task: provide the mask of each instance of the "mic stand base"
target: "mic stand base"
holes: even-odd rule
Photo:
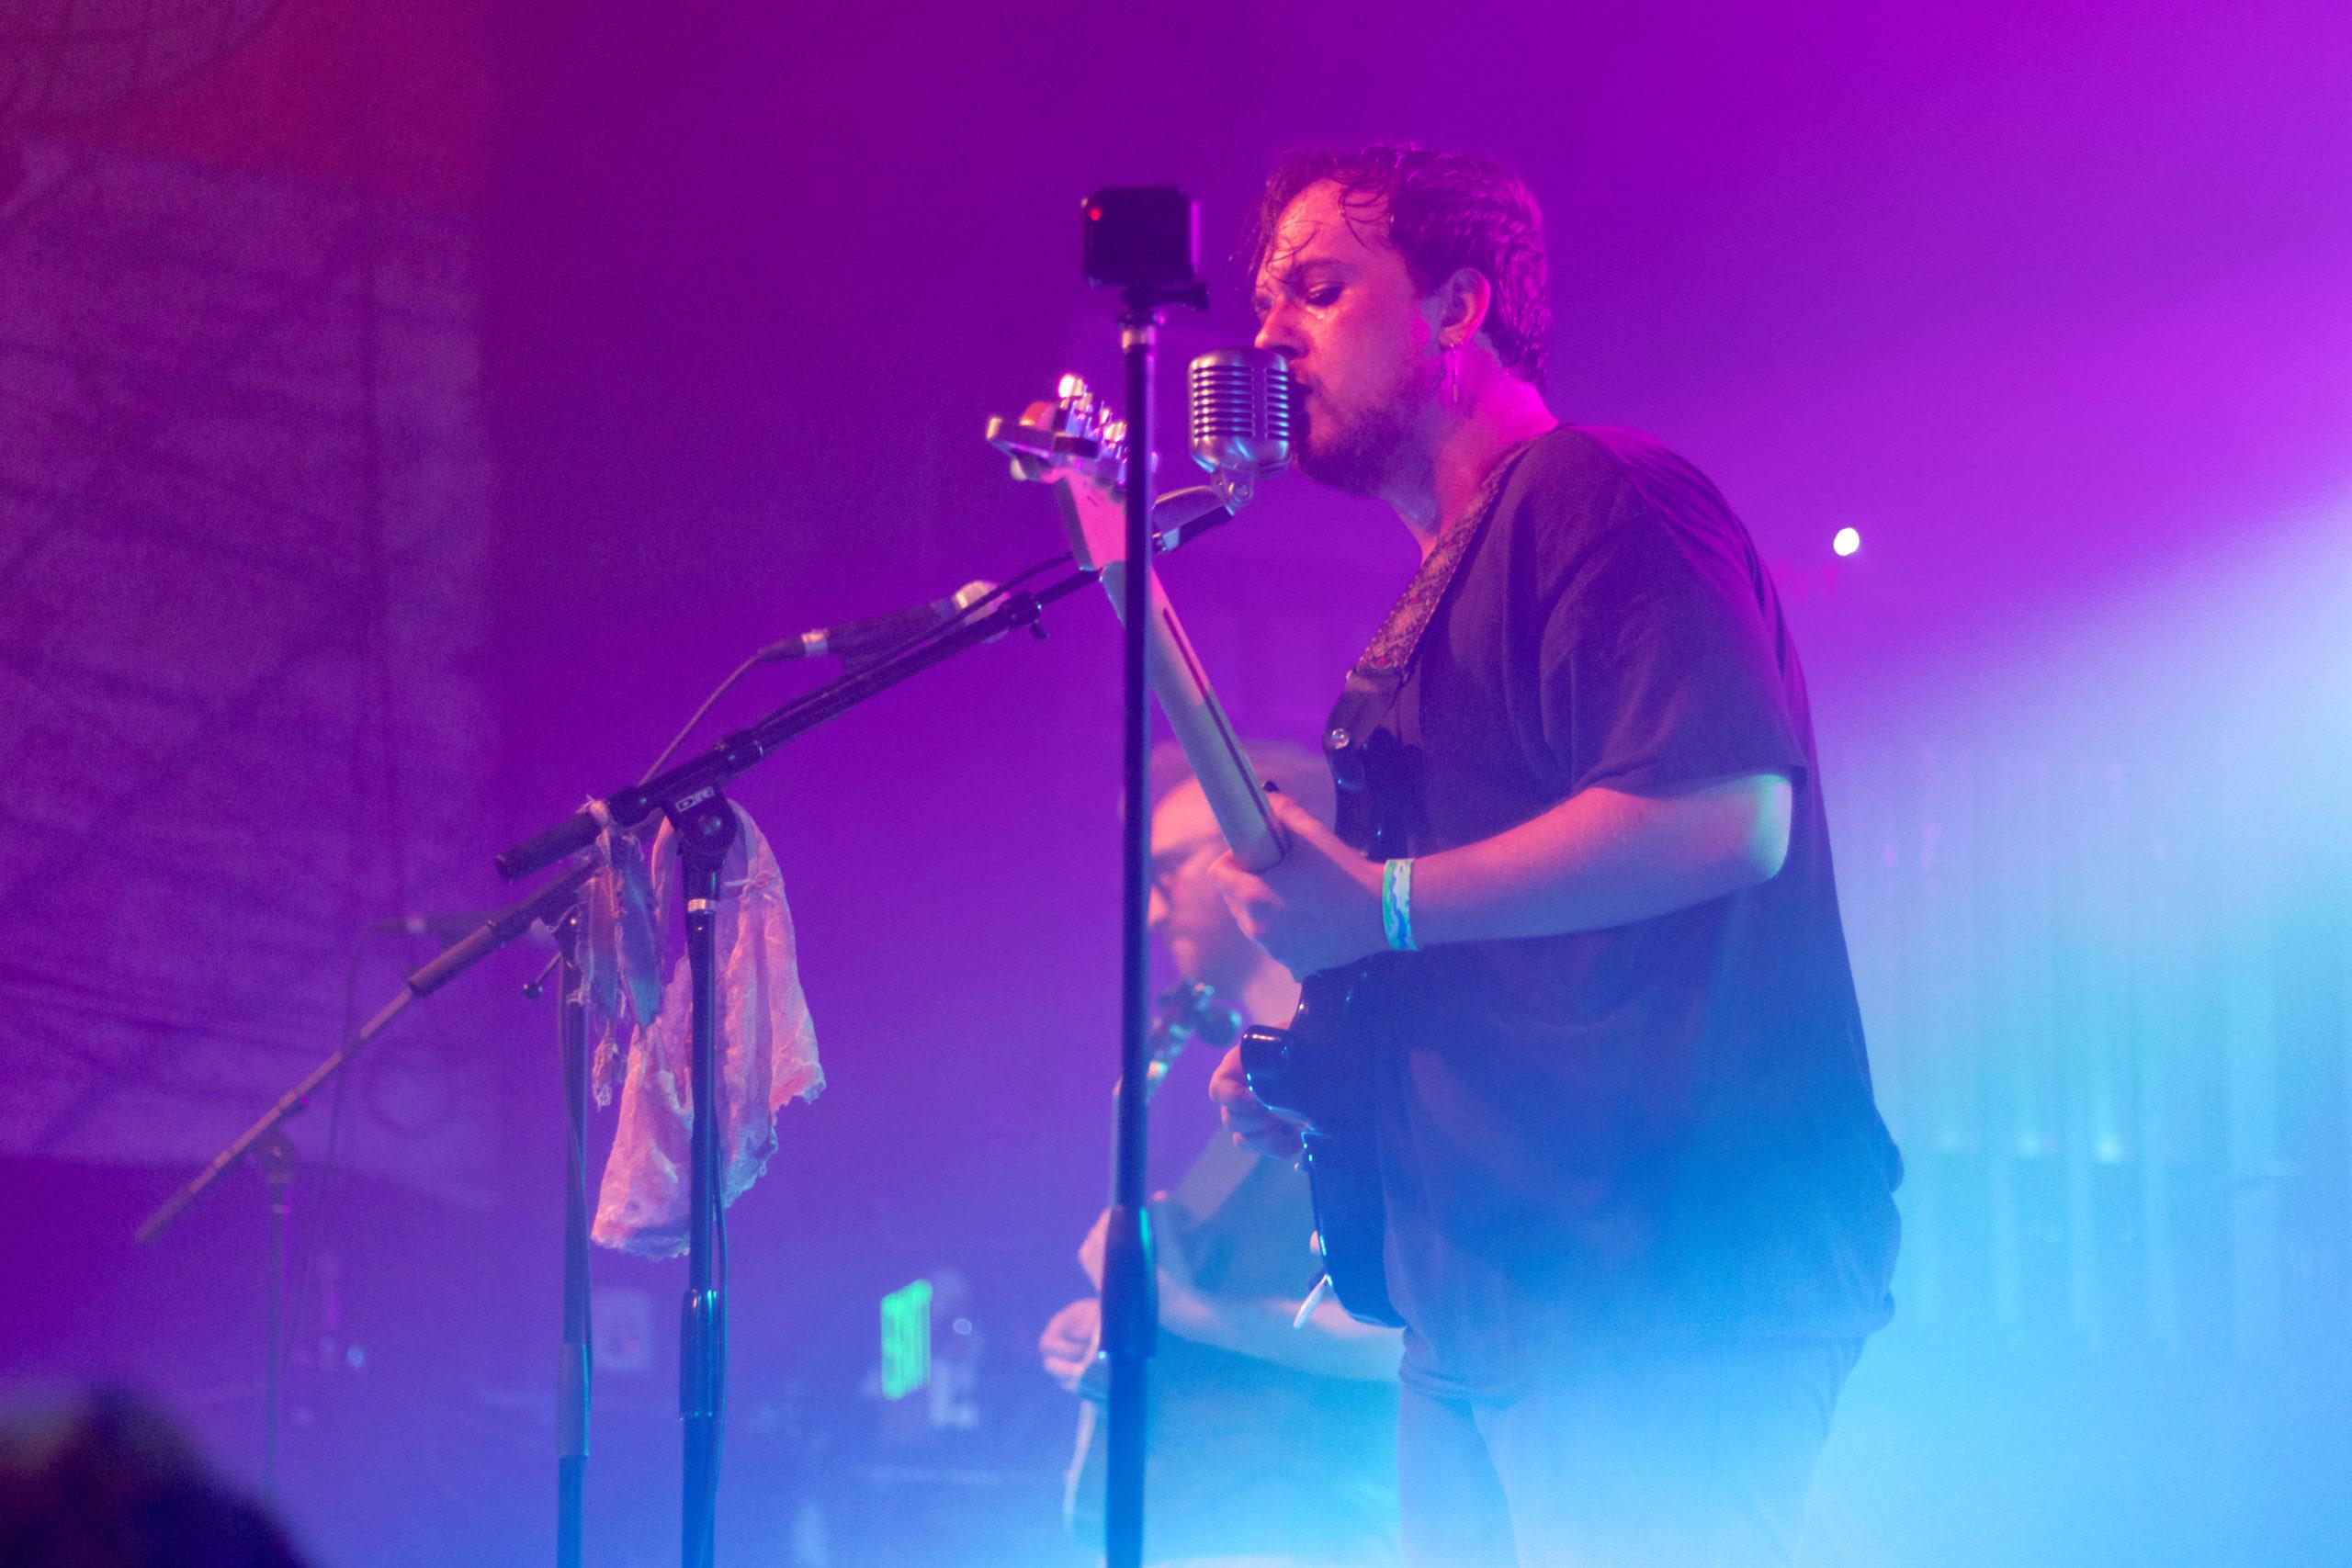
[[[589,1065],[584,996],[577,953],[579,919],[575,908],[557,922],[559,983],[558,1035],[567,1139],[564,1200],[562,1338],[557,1388],[558,1486],[557,1568],[579,1568],[582,1561],[585,1470],[588,1457],[593,1382],[586,1140]]]
[[[725,1247],[717,1049],[718,1017],[715,929],[725,861],[739,831],[733,808],[716,786],[709,785],[664,808],[677,840],[685,907],[685,941],[692,987],[691,1129],[689,1151],[688,1282],[681,1320],[680,1410],[684,1432],[683,1562],[685,1568],[712,1568],[726,1362]]]
[[[1147,913],[1150,885],[1147,638],[1152,549],[1150,523],[1155,425],[1152,398],[1161,308],[1176,301],[1205,308],[1205,291],[1194,286],[1177,291],[1139,286],[1126,288],[1119,325],[1125,375],[1129,462],[1125,489],[1123,669],[1124,710],[1123,937],[1121,1066],[1114,1081],[1123,1086],[1147,1084],[1150,1010]],[[1113,1168],[1101,1307],[1108,1377],[1104,1545],[1106,1568],[1141,1568],[1144,1539],[1147,1376],[1157,1328],[1156,1272],[1147,1216],[1147,1094],[1121,1092],[1115,1099],[1111,1156]]]
[[[266,1355],[263,1403],[263,1456],[261,1495],[265,1506],[277,1505],[279,1438],[281,1428],[286,1285],[285,1266],[290,1215],[290,1188],[300,1164],[299,1150],[281,1127],[274,1127],[250,1152],[266,1180],[270,1215],[267,1249]]]

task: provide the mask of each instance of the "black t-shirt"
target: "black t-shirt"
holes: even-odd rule
[[[1400,743],[1404,842],[1419,855],[1490,837],[1592,785],[1644,795],[1764,771],[1786,774],[1795,790],[1788,858],[1771,880],[1706,903],[1613,929],[1553,937],[1445,945],[1378,961],[1370,998],[1390,1292],[1408,1325],[1406,1379],[1435,1392],[1501,1396],[1585,1352],[1746,1337],[1862,1336],[1888,1318],[1901,1162],[1876,1111],[1838,908],[1803,677],[1771,585],[1745,530],[1704,476],[1645,436],[1617,429],[1564,428],[1535,440],[1507,476],[1381,728]]]

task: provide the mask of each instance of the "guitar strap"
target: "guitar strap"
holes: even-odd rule
[[[1338,791],[1338,834],[1352,847],[1370,856],[1387,858],[1404,829],[1396,816],[1396,791],[1389,787],[1394,736],[1380,728],[1410,674],[1426,627],[1444,600],[1461,563],[1486,527],[1508,478],[1536,437],[1509,447],[1493,465],[1464,515],[1439,537],[1350,672],[1327,721],[1323,748]]]

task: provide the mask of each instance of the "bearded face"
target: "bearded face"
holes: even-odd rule
[[[1301,391],[1301,429],[1295,434],[1295,461],[1307,477],[1349,493],[1379,496],[1398,478],[1400,467],[1420,461],[1415,440],[1437,398],[1441,367],[1433,346],[1433,301],[1417,290],[1402,255],[1385,238],[1384,218],[1361,201],[1351,202],[1334,184],[1310,186],[1282,215],[1256,283],[1255,300],[1261,324],[1257,344],[1283,354]]]

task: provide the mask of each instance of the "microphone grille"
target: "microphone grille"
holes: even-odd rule
[[[1202,468],[1257,474],[1277,470],[1289,465],[1296,415],[1296,389],[1281,355],[1255,348],[1237,348],[1204,354],[1192,360],[1188,372],[1190,444],[1193,457]]]

